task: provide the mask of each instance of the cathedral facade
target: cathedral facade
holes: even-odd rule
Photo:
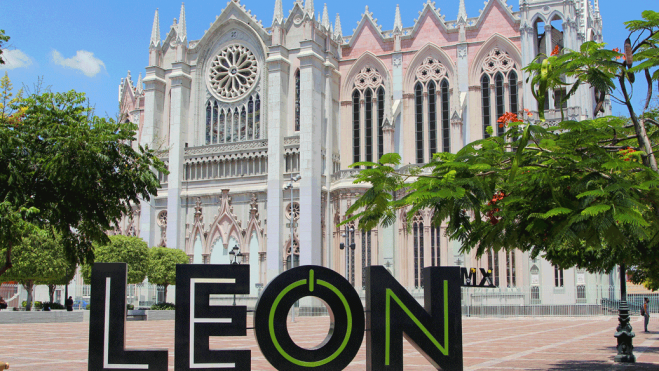
[[[251,295],[275,276],[294,265],[323,265],[344,274],[359,290],[363,285],[363,269],[369,265],[384,265],[412,292],[421,288],[421,267],[440,265],[492,268],[495,282],[500,288],[537,287],[533,298],[521,298],[522,302],[552,300],[578,303],[580,286],[610,278],[572,270],[562,271],[519,251],[490,253],[480,258],[460,252],[460,244],[445,237],[444,227],[431,225],[431,211],[415,214],[411,230],[406,229],[404,212],[393,226],[364,231],[355,224],[337,226],[346,216],[346,210],[366,189],[364,184],[353,184],[353,175],[361,170],[348,167],[357,161],[377,161],[383,153],[398,152],[408,167],[429,162],[435,152],[456,152],[466,144],[489,135],[485,128],[492,127],[494,136],[503,134],[496,118],[510,111],[531,120],[524,109],[538,111],[522,68],[541,53],[548,54],[555,49],[577,49],[584,41],[602,41],[602,25],[597,0],[520,0],[518,12],[504,0],[488,0],[478,16],[468,16],[462,0],[456,20],[446,20],[432,1],[422,3],[418,19],[405,28],[397,6],[393,28],[385,31],[367,7],[351,36],[344,35],[338,13],[332,24],[326,7],[317,12],[312,1],[296,2],[286,16],[280,0],[276,0],[272,25],[266,28],[239,0],[231,0],[199,39],[188,39],[184,6],[163,40],[157,10],[154,19],[145,76],[134,84],[129,73],[118,88],[122,117],[138,125],[137,143],[157,149],[170,174],[159,174],[162,187],[150,202],[143,202],[111,232],[139,236],[149,244],[183,249],[194,263],[230,263],[238,250],[243,263],[251,264]],[[573,119],[593,118],[595,103],[592,90],[584,86],[561,107],[559,101],[563,91],[556,90],[547,101],[547,119],[560,120],[561,108]],[[563,293],[564,299],[551,296]]]

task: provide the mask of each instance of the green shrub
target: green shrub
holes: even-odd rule
[[[41,304],[43,305],[41,306],[47,306],[51,309],[65,309],[65,307],[61,304],[57,302],[45,302]]]
[[[126,307],[127,310],[134,310],[134,305],[132,304],[127,304]]]
[[[90,304],[87,304],[85,308],[86,310],[90,310]]]
[[[150,309],[153,310],[175,310],[175,304],[171,303],[167,303],[163,302],[164,303],[160,303],[152,305]]]
[[[43,308],[43,303],[40,301],[35,301],[34,303],[34,307],[39,310]]]

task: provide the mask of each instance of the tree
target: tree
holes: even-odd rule
[[[78,263],[93,263],[92,243],[104,244],[109,241],[105,233],[123,215],[131,212],[131,204],[139,203],[140,199],[149,200],[151,194],[156,194],[159,183],[153,170],[166,171],[163,164],[148,147],[134,150],[129,143],[135,139],[136,125],[95,116],[91,108],[87,106],[84,94],[71,91],[66,93],[34,93],[11,105],[13,115],[0,117],[0,197],[11,214],[0,214],[0,246],[6,246],[5,263],[0,268],[0,275],[12,267],[12,250],[20,233],[20,221],[15,218],[9,223],[10,215],[20,216],[22,222],[51,226],[61,236],[67,256]]]
[[[21,239],[23,240],[14,247],[13,267],[6,272],[3,279],[20,282],[28,293],[27,304],[26,309],[30,310],[32,303],[32,294],[34,285],[55,282],[62,282],[68,277],[72,277],[71,272],[75,273],[75,266],[66,256],[63,246],[52,232],[47,230],[37,228],[34,228]]]
[[[189,264],[189,256],[182,250],[174,248],[162,247],[153,247],[149,249],[149,265],[148,278],[151,283],[164,286],[165,293],[164,302],[167,302],[167,287],[171,284],[175,284],[176,280],[176,264]]]
[[[0,118],[4,119],[8,119],[12,117],[16,113],[12,110],[12,106],[20,101],[22,97],[22,88],[14,97],[13,90],[13,86],[10,80],[6,71],[5,70],[5,74],[0,80]]]
[[[117,235],[109,237],[110,243],[103,245],[94,245],[94,251],[95,257],[94,262],[104,263],[121,262],[127,263],[127,283],[132,284],[138,284],[143,282],[146,277],[149,267],[149,252],[148,245],[138,237]],[[86,264],[81,267],[81,274],[86,284],[91,283],[91,264]]]
[[[471,143],[455,154],[436,154],[434,160],[421,168],[412,168],[407,171],[396,170],[401,157],[394,153],[383,156],[379,163],[359,163],[352,166],[365,166],[355,182],[369,182],[372,186],[346,213],[354,215],[345,222],[358,219],[360,228],[369,229],[380,223],[387,225],[394,222],[397,210],[408,209],[408,222],[418,209],[429,208],[434,211],[433,224],[448,223],[447,235],[461,241],[463,251],[476,250],[479,256],[490,249],[518,249],[530,252],[533,257],[541,254],[552,263],[563,268],[578,266],[593,271],[608,271],[618,264],[637,267],[646,281],[659,282],[659,189],[659,176],[654,158],[659,132],[652,125],[659,126],[648,112],[636,116],[625,84],[633,83],[629,74],[643,69],[649,82],[648,100],[652,95],[652,84],[659,79],[659,72],[651,70],[659,65],[659,13],[648,11],[642,13],[644,21],[627,22],[629,31],[641,33],[638,43],[630,45],[624,62],[618,62],[623,54],[593,42],[584,43],[580,51],[566,51],[562,54],[542,58],[525,69],[531,73],[535,96],[540,97],[539,92],[558,85],[561,76],[575,77],[566,97],[573,94],[581,83],[589,84],[605,95],[598,94],[598,108],[603,105],[606,94],[613,94],[616,80],[623,95],[619,99],[630,112],[630,119],[606,117],[582,121],[563,121],[551,128],[544,121],[544,105],[539,104],[540,123],[524,123],[514,114],[505,114],[498,123],[509,127],[504,137],[493,137]],[[392,193],[403,190],[407,195],[394,201]],[[630,68],[632,58],[639,62],[638,67]]]
[[[10,37],[5,35],[5,31],[4,30],[0,29],[0,64],[5,64],[5,62],[2,57],[3,50],[2,49],[3,43],[5,43],[9,41]]]

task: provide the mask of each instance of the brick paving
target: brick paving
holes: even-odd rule
[[[465,370],[659,370],[659,328],[655,318],[651,319],[650,333],[642,332],[642,320],[636,316],[632,323],[636,332],[635,343],[636,365],[622,365],[613,363],[616,342],[613,334],[618,318],[601,316],[590,318],[562,318],[552,317],[530,318],[463,318],[463,337]],[[38,324],[0,325],[0,361],[10,363],[12,370],[87,370],[88,323],[47,323]],[[169,369],[173,371],[174,351],[174,321],[147,321],[141,322],[127,322],[127,347],[144,349],[169,348]],[[329,317],[304,317],[289,325],[293,339],[301,346],[311,347],[318,344],[327,332]],[[224,337],[211,339],[211,347],[218,349],[252,349],[252,370],[273,370],[260,352],[250,329],[247,337]],[[429,364],[410,344],[404,343],[405,370],[432,370]],[[347,370],[365,370],[365,342],[360,351]]]

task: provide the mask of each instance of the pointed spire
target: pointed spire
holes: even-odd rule
[[[184,3],[182,3],[181,7],[180,14],[177,31],[177,37],[180,42],[182,42],[186,40],[187,34],[186,25],[185,14],[185,10]]]
[[[599,0],[594,0],[594,12],[598,13],[600,12],[599,7]]]
[[[467,18],[467,14],[466,12],[464,0],[460,0],[459,6],[459,10],[457,19],[457,23],[465,23],[466,25]]]
[[[343,35],[342,34],[342,30],[340,21],[340,17],[338,13],[337,13],[335,21],[335,24],[334,37],[342,43],[343,42],[339,39],[342,39]]]
[[[159,46],[160,40],[160,35],[159,16],[158,9],[156,9],[154,19],[152,30],[150,45],[150,46],[155,47]]]
[[[311,19],[313,19],[314,15],[314,9],[313,0],[306,0],[305,3],[305,7],[304,5],[305,12],[309,14]]]
[[[399,5],[397,3],[395,14],[394,26],[393,31],[395,33],[402,33],[402,27],[403,29],[401,18]]]
[[[330,26],[328,11],[326,3],[325,2],[324,6],[322,18],[322,26],[326,29],[324,30],[329,30]]]
[[[136,88],[137,93],[142,93],[143,91],[143,84],[141,71],[139,74],[137,83]]]
[[[273,25],[280,23],[283,21],[283,9],[282,0],[276,0],[273,18]]]

